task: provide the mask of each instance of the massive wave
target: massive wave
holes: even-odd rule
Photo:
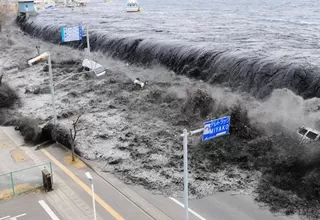
[[[270,95],[273,90],[280,88],[287,88],[304,98],[320,97],[320,81],[319,68],[311,65],[295,63],[290,63],[286,60],[276,60],[273,58],[259,56],[253,53],[228,50],[216,50],[206,47],[202,47],[186,43],[129,37],[116,37],[109,34],[104,34],[98,31],[90,32],[90,46],[92,51],[100,51],[115,58],[140,65],[146,65],[159,64],[179,74],[205,81],[213,85],[217,84],[251,94],[257,98],[262,99]],[[33,21],[25,21],[21,18],[18,22],[23,31],[31,35],[56,44],[61,44],[60,27],[52,25],[41,25]],[[79,48],[80,49],[86,47],[86,39],[82,40],[84,41],[67,43],[67,45]]]

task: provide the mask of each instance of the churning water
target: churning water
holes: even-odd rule
[[[24,30],[31,34],[56,43],[61,43],[59,30],[60,26],[82,24],[89,27],[91,39],[91,48],[130,62],[148,65],[155,63],[160,64],[175,72],[206,81],[213,84],[220,84],[250,93],[259,98],[264,98],[277,88],[288,88],[305,98],[320,97],[320,72],[318,67],[320,62],[320,0],[312,0],[195,0],[178,1],[162,0],[139,0],[142,10],[138,13],[126,13],[125,8],[126,1],[113,0],[105,2],[94,1],[82,8],[57,8],[40,12],[38,16],[21,25]],[[84,46],[84,42],[75,46]]]

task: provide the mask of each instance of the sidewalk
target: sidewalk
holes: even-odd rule
[[[6,173],[17,170],[22,169],[49,162],[49,159],[43,157],[39,157],[33,147],[22,146],[24,142],[20,134],[11,127],[0,127],[0,159],[2,163],[0,163],[0,175]],[[53,171],[53,186],[54,190],[45,194],[41,194],[59,214],[64,220],[88,220],[93,218],[93,209],[77,195],[55,171]],[[98,214],[96,219],[103,220]],[[28,184],[28,179],[26,179],[26,184]],[[39,173],[40,177],[41,173]]]

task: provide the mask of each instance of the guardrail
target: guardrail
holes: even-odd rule
[[[47,162],[49,163],[46,163],[18,170],[3,174],[0,174],[0,200],[3,199],[1,195],[1,194],[8,197],[18,195],[37,188],[41,186],[43,186],[43,179],[42,170],[46,169],[49,173],[50,172],[52,178],[52,166],[51,162]]]

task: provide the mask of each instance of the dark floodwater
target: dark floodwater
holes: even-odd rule
[[[139,1],[142,8],[142,13],[126,13],[125,8],[126,1],[100,2],[96,1],[89,2],[87,8],[58,8],[42,11],[36,18],[32,18],[25,27],[25,31],[42,38],[59,43],[59,34],[58,27],[66,25],[73,25],[82,24],[89,27],[92,32],[92,39],[93,49],[102,51],[118,58],[145,64],[156,62],[169,68],[179,74],[183,74],[207,81],[212,84],[216,83],[240,89],[259,97],[266,97],[273,89],[286,87],[305,97],[320,97],[320,76],[318,68],[320,61],[320,0],[191,0],[183,1],[155,0],[144,0]],[[46,30],[38,28],[47,26]]]
[[[37,17],[37,22],[52,23],[59,25],[75,25],[79,23],[89,25],[90,29],[115,36],[129,36],[159,40],[182,40],[217,49],[223,49],[253,51],[259,54],[279,58],[290,56],[290,59],[297,59],[317,64],[320,63],[320,0],[314,0],[201,0],[174,1],[170,0],[144,0],[139,1],[142,8],[142,13],[125,13],[125,1],[113,0],[113,3],[92,2],[85,8],[47,10]]]

